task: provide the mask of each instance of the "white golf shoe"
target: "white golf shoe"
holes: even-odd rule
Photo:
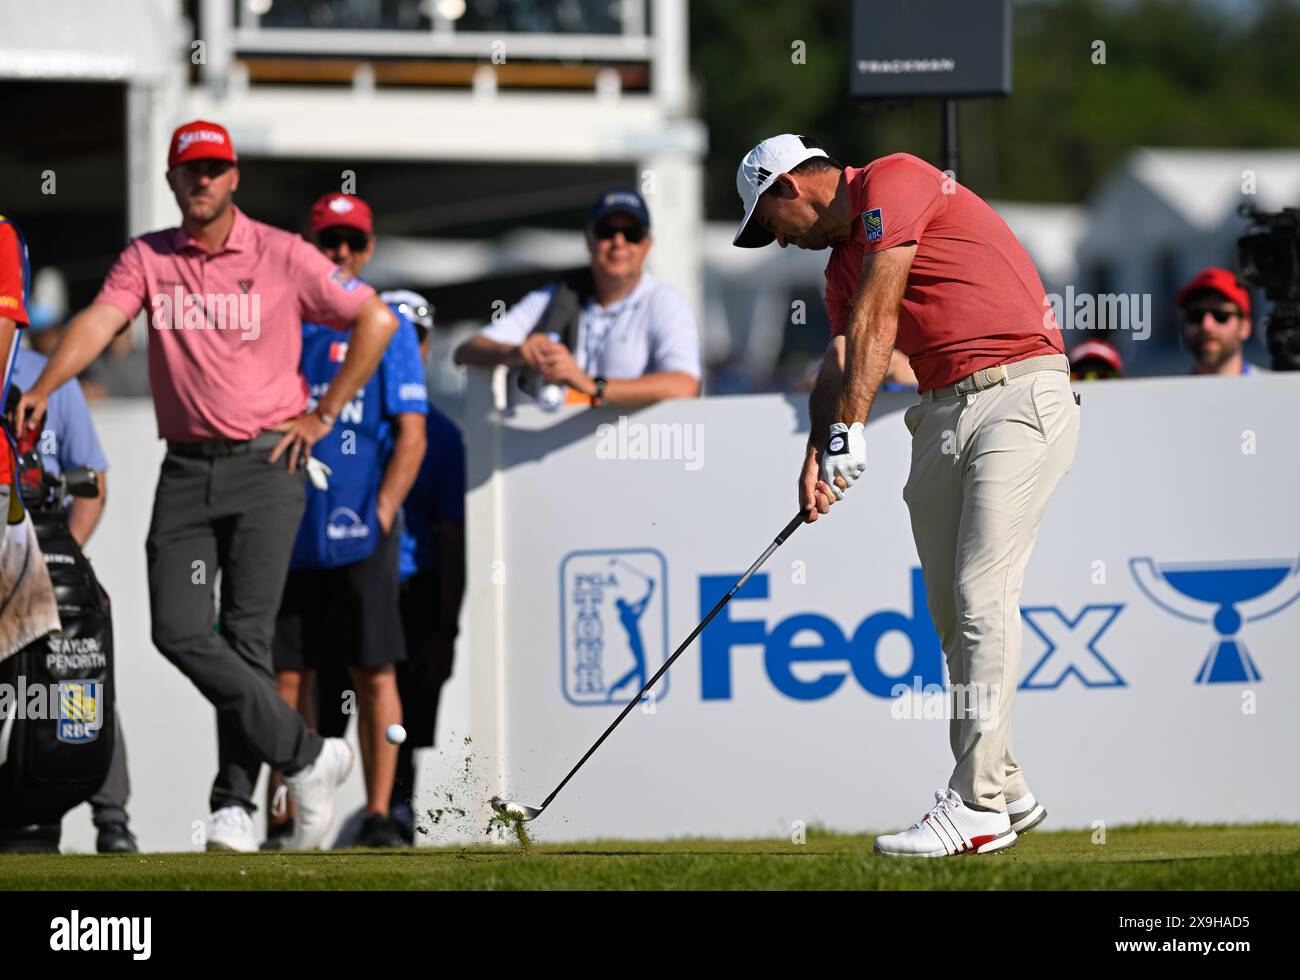
[[[875,842],[875,853],[892,857],[940,857],[964,854],[984,854],[1004,850],[1016,842],[1017,836],[1006,813],[976,810],[966,806],[953,790],[946,788],[935,792],[935,804],[925,816],[910,828],[899,833],[878,837]]]
[[[252,817],[242,806],[232,805],[217,810],[210,817],[210,830],[206,845],[206,851],[254,852],[258,850],[258,844],[255,837]]]
[[[1047,817],[1047,811],[1030,792],[1016,801],[1007,801],[1007,813],[1012,830],[1021,835],[1038,826]]]
[[[353,764],[353,750],[342,738],[327,738],[316,760],[294,776],[285,776],[285,783],[296,806],[295,828],[290,847],[296,850],[317,849],[323,845],[332,823],[335,790],[347,779]]]

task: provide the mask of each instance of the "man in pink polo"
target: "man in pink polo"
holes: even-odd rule
[[[734,244],[753,248],[775,241],[808,249],[833,249],[825,274],[832,338],[810,402],[811,432],[799,481],[800,505],[813,522],[853,485],[867,465],[864,425],[895,346],[909,357],[922,399],[903,416],[913,440],[910,477],[904,490],[926,586],[928,607],[947,660],[953,703],[949,735],[956,766],[928,813],[908,830],[878,838],[875,847],[883,855],[932,857],[1003,850],[1047,815],[1030,791],[1011,749],[1011,704],[1019,679],[1021,632],[1019,601],[1025,570],[1048,499],[1074,459],[1079,420],[1060,334],[1032,261],[1002,220],[976,194],[914,156],[896,153],[859,168],[844,168],[804,137],[787,134],[763,141],[744,157],[736,182],[746,212]]]
[[[342,739],[322,739],[278,696],[271,660],[271,639],[296,531],[305,506],[304,468],[312,446],[332,429],[339,412],[373,373],[398,322],[369,286],[343,272],[301,237],[249,219],[233,205],[240,176],[230,135],[217,123],[199,120],[179,127],[172,136],[166,176],[182,213],[182,225],[133,239],[118,259],[94,302],[71,321],[41,376],[21,399],[15,414],[18,425],[36,426],[52,391],[87,367],[140,311],[148,318],[150,379],[159,433],[167,442],[147,544],[153,642],[191,680],[218,711],[218,771],[211,794],[209,849],[257,850],[252,821],[254,787],[263,762],[284,773],[298,812],[296,847],[320,847],[332,820],[333,794],[352,767],[352,751]],[[299,370],[303,319],[351,331],[345,362],[314,412],[306,413],[308,390]],[[214,582],[222,570],[219,624],[214,614]]]

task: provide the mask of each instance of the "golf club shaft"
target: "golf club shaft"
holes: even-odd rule
[[[802,510],[792,519],[724,597],[719,601],[676,650],[628,703],[600,737],[543,802],[538,812],[543,811],[635,706],[689,646],[716,615],[745,584],[776,550],[806,520]]]

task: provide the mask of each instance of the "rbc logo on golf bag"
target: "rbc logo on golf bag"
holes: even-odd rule
[[[561,563],[561,617],[562,683],[565,696],[572,704],[585,705],[625,704],[667,660],[666,563],[661,553],[652,549],[575,551],[566,556]],[[666,695],[668,678],[666,674],[651,693],[659,701]]]
[[[58,703],[57,736],[59,741],[73,744],[95,741],[103,724],[102,703],[103,681],[59,681],[58,686]]]

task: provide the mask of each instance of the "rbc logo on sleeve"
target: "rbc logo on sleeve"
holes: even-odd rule
[[[75,744],[95,741],[103,724],[102,697],[103,681],[59,681],[58,686],[58,703],[57,736],[59,741]]]
[[[883,220],[882,209],[878,208],[866,211],[861,215],[867,241],[876,241],[883,237]]]
[[[625,704],[667,660],[666,562],[660,551],[644,549],[573,551],[562,560],[560,572],[562,681],[565,698],[576,705]],[[667,694],[668,678],[666,674],[651,693],[659,701]]]

